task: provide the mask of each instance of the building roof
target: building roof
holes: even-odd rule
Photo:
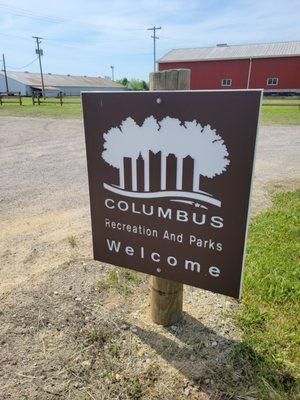
[[[159,63],[193,61],[225,60],[239,59],[260,58],[285,57],[296,56],[300,56],[300,41],[291,41],[289,42],[283,42],[260,44],[233,45],[221,44],[211,47],[194,48],[174,49],[165,54],[159,61]]]
[[[86,87],[121,88],[121,85],[108,79],[106,79],[99,77],[75,76],[69,75],[62,75],[46,73],[43,76],[45,85],[53,88],[58,87]],[[30,86],[41,87],[41,80],[40,73],[21,72],[7,71],[7,76],[26,85]],[[1,74],[5,74],[4,73],[0,71]]]

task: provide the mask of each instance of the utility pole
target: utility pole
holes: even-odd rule
[[[3,69],[5,77],[6,86],[6,90],[7,94],[9,93],[8,82],[7,76],[6,65],[5,60],[5,56],[3,53]]]
[[[112,76],[111,74],[112,78],[112,81],[114,81],[114,66],[112,66],[110,67],[112,71]]]
[[[156,31],[161,29],[161,27],[157,27],[155,26],[151,28],[146,29],[153,31],[153,36],[151,36],[153,39],[153,61],[154,63],[153,68],[153,72],[156,72],[156,40],[160,38],[157,36],[156,35]]]
[[[41,38],[42,39],[44,38],[33,36],[32,36],[36,41],[37,46],[36,50],[36,54],[38,54],[39,59],[40,71],[42,87],[42,94],[45,99],[45,89],[43,75],[41,59],[41,56],[43,56],[43,51],[39,46],[41,42]]]

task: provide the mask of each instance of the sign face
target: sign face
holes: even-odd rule
[[[261,95],[261,90],[227,91],[102,92],[82,93],[90,194],[94,256],[96,260],[137,270],[145,273],[235,297],[240,295],[251,183]]]

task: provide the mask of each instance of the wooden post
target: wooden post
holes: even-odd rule
[[[60,102],[61,107],[63,104],[62,92],[60,90],[59,94]]]
[[[180,320],[182,316],[183,296],[183,284],[154,276],[151,277],[151,317],[154,322],[161,325],[166,326],[172,325]],[[152,73],[150,75],[150,90],[190,90],[190,69],[178,69],[176,70],[169,70]]]
[[[21,92],[19,92],[19,105],[22,106],[22,103]]]

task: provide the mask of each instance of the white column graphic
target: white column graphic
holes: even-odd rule
[[[143,154],[144,164],[144,190],[145,192],[149,192],[150,190],[150,174],[149,155],[149,151],[145,151],[144,156]]]
[[[183,172],[183,158],[179,157],[177,157],[177,165],[176,182],[176,189],[178,190],[182,190]]]
[[[196,168],[196,161],[197,160],[193,159],[193,190],[194,192],[198,192],[199,190],[199,175],[198,168]]]
[[[124,167],[124,163],[121,163],[119,167],[119,187],[124,189],[125,187],[125,182]]]
[[[161,153],[161,190],[166,190],[167,170],[167,155],[162,152]]]
[[[137,191],[137,158],[136,160],[133,156],[131,159],[132,181],[132,189],[133,191]]]

